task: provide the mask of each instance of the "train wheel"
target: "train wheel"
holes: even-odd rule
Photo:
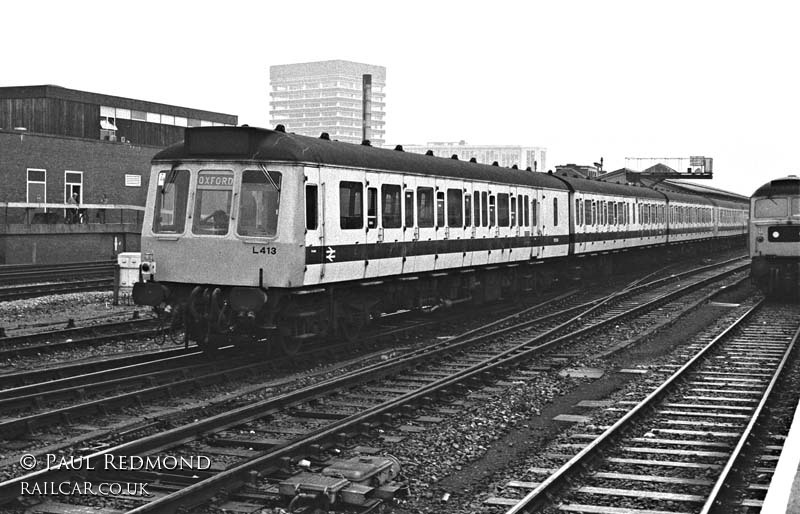
[[[366,323],[366,314],[360,310],[352,308],[345,308],[343,316],[339,318],[338,325],[340,334],[349,342],[355,342],[359,337]]]
[[[298,353],[302,346],[302,340],[292,337],[288,335],[280,334],[277,339],[278,346],[284,355],[288,356],[292,356]]]

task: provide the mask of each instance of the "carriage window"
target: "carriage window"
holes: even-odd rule
[[[758,199],[755,201],[754,214],[756,218],[783,217],[787,216],[788,212],[788,198],[767,198],[765,199]]]
[[[421,187],[417,189],[417,202],[418,226],[424,228],[434,227],[434,205],[433,188],[427,187]]]
[[[464,197],[464,215],[465,219],[464,222],[464,226],[467,227],[471,226],[472,222],[471,212],[472,208],[471,199],[472,201],[472,196],[467,193]]]
[[[404,219],[405,227],[414,227],[414,190],[406,190],[405,193],[405,217]]]
[[[553,222],[554,226],[558,226],[558,202],[557,198],[553,198]]]
[[[583,218],[581,214],[581,207],[582,203],[580,199],[576,199],[575,202],[575,209],[576,225],[579,225],[578,226],[583,224]]]
[[[226,170],[205,170],[199,172],[197,182],[192,230],[194,234],[223,235],[228,233],[233,187],[233,172]]]
[[[367,228],[371,229],[373,228],[377,228],[377,201],[377,188],[367,188]]]
[[[517,203],[513,196],[512,198],[511,196],[510,203],[510,224],[512,227],[517,225]]]
[[[159,172],[154,215],[153,229],[154,233],[171,233],[175,234],[184,232],[190,175],[188,170],[176,170]]]
[[[242,175],[242,181],[237,229],[238,235],[249,236],[270,237],[276,235],[278,218],[280,187],[282,176],[280,172],[268,171],[269,177],[265,176],[265,171],[260,170],[245,170]],[[317,228],[317,185],[309,185],[306,189],[306,222],[309,229]],[[308,190],[313,187],[313,191]]]
[[[488,215],[488,192],[481,192],[481,226],[485,227],[488,226],[488,222],[489,218]]]
[[[448,215],[447,223],[449,227],[461,227],[463,222],[462,205],[462,189],[447,189],[447,217]]]
[[[498,214],[498,226],[502,226],[506,227],[509,226],[509,194],[501,193],[497,195],[498,206],[497,210]]]
[[[531,212],[532,222],[531,226],[534,230],[535,229],[538,222],[538,203],[536,199],[534,199],[533,201],[532,199]]]
[[[592,200],[584,200],[584,207],[585,223],[587,226],[593,224],[592,207]]]
[[[342,181],[339,188],[340,216],[340,227],[343,229],[362,229],[364,221],[363,218],[363,184],[358,182]]]
[[[517,224],[520,226],[526,226],[524,218],[524,208],[526,204],[525,197],[522,195],[518,195],[517,200],[517,214],[518,212]]]
[[[481,196],[479,191],[475,191],[473,197],[474,195],[474,206],[473,204],[474,212],[473,210],[474,216],[474,225],[477,227],[481,226]]]
[[[489,226],[493,228],[496,224],[496,195],[489,195]]]
[[[309,230],[316,230],[318,227],[318,185],[306,185],[306,228]]]
[[[790,216],[800,216],[800,197],[793,197],[791,198],[790,199],[791,203],[790,208]],[[739,214],[738,212],[737,215]]]
[[[523,203],[524,209],[524,226],[526,227],[530,225],[530,218],[529,199],[528,195],[524,195]]]
[[[439,192],[436,194],[437,200],[437,210],[436,217],[437,215],[436,224],[437,228],[445,226],[445,199],[444,192]]]
[[[401,189],[399,185],[382,185],[381,189],[382,203],[382,226],[385,228],[399,228],[401,225],[401,204],[400,199]]]

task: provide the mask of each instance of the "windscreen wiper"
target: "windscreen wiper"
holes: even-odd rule
[[[280,188],[268,172],[263,164],[259,164],[259,166],[264,175],[272,186],[274,187],[277,192],[280,192]]]

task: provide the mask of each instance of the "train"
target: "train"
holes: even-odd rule
[[[800,293],[800,178],[794,174],[786,177],[773,180],[759,187],[750,198],[750,215],[748,244],[751,261],[751,276],[754,283],[765,293],[770,296],[790,296],[797,297]]]
[[[666,253],[717,244],[744,244],[748,211],[747,202],[584,179],[463,160],[404,152],[401,145],[390,149],[333,141],[325,132],[318,138],[290,134],[280,125],[273,130],[246,126],[187,128],[184,140],[157,153],[153,159],[141,240],[140,282],[132,290],[136,304],[150,306],[185,329],[186,339],[210,350],[231,342],[260,343],[283,354],[295,354],[304,343],[333,335],[355,340],[366,325],[386,313],[467,303],[479,305],[503,297],[539,291],[621,267],[632,267],[642,258],[664,259]]]

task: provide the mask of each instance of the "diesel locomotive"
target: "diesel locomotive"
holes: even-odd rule
[[[757,189],[750,199],[749,250],[751,258],[751,277],[758,287],[768,295],[797,297],[800,293],[800,178],[794,175],[770,181]]]

